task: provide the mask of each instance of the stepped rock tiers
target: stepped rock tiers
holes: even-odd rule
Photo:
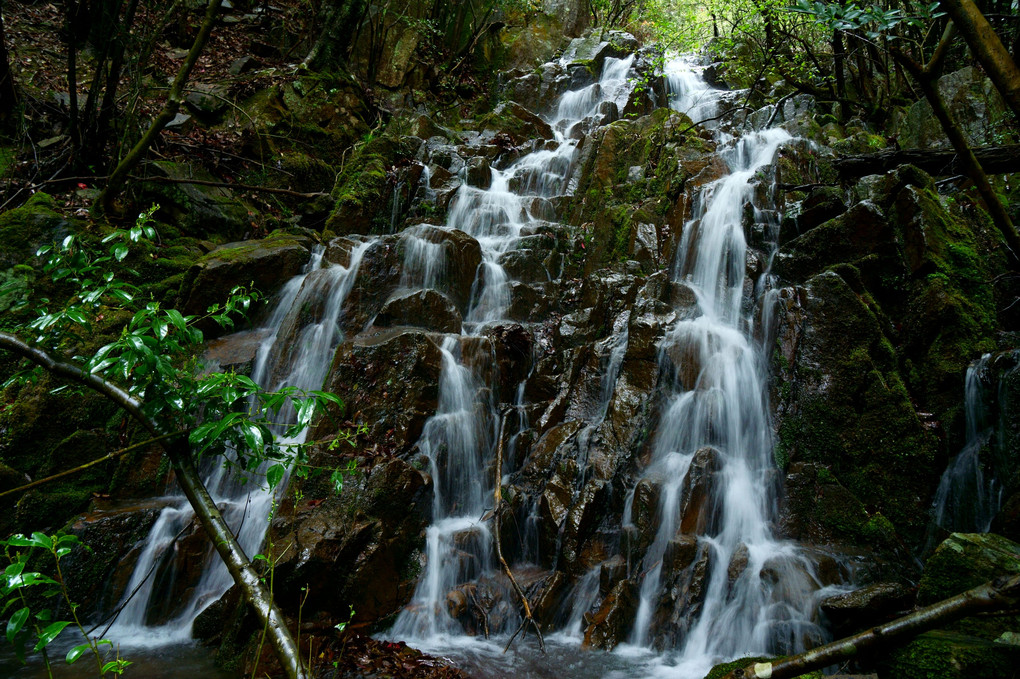
[[[425,25],[399,23],[374,49],[320,38],[308,65],[348,55],[352,72],[372,73],[371,85],[302,70],[265,89],[277,73],[255,69],[236,119],[227,106],[193,125],[244,129],[245,149],[265,154],[264,172],[290,176],[271,223],[252,207],[260,181],[221,182],[187,157],[162,158],[137,193],[160,202],[159,237],[136,257],[146,295],[198,315],[240,282],[260,287],[270,302],[239,331],[208,337],[203,369],[235,370],[267,388],[324,389],[341,397],[303,435],[309,468],[270,491],[208,459],[201,471],[220,511],[247,554],[265,553],[274,596],[321,674],[418,676],[624,677],[776,676],[849,657],[843,637],[856,646],[850,670],[908,677],[914,668],[956,667],[978,676],[1015,657],[1016,611],[977,620],[956,615],[1015,594],[1015,582],[997,582],[1020,549],[1020,352],[1020,288],[1000,233],[968,190],[923,106],[913,104],[884,129],[844,105],[759,78],[749,90],[725,87],[743,74],[736,64],[675,57],[622,31],[598,30],[560,41],[559,18],[545,16],[522,27],[470,28],[449,69],[426,72],[416,60],[434,58]],[[81,614],[99,618],[121,607],[107,636],[138,652],[195,638],[218,649],[220,661],[271,675],[277,670],[259,644],[259,629],[182,498],[167,490],[155,456],[115,472],[123,493],[146,501],[99,506],[72,526],[96,551],[66,557]],[[0,489],[53,472],[72,451],[104,449],[119,423],[29,384],[0,411]],[[70,231],[90,232],[39,193],[24,205],[0,214],[0,283],[24,297],[35,283],[29,251]],[[33,486],[6,522],[77,512],[110,487],[111,461],[50,494]],[[972,68],[943,75],[947,106],[977,110],[984,76]],[[1012,190],[1017,146],[984,146],[975,152],[1004,195]],[[485,96],[468,94],[482,56],[504,67]],[[455,105],[420,89],[438,72]],[[917,638],[883,645],[895,632],[932,627]],[[64,407],[75,431],[44,425]],[[367,68],[378,53],[393,57],[384,68]],[[962,132],[977,141],[984,128],[974,121]],[[983,120],[1000,115],[990,93]],[[39,461],[17,450],[47,448]],[[906,148],[876,152],[896,137]]]

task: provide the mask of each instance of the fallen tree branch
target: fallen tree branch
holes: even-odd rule
[[[502,462],[504,439],[504,432],[507,410],[501,414],[498,436],[495,465],[494,502],[494,538],[497,556],[503,570],[520,600],[523,608],[523,619],[520,626],[509,639],[504,649],[504,654],[509,648],[518,634],[525,633],[529,624],[533,627],[537,635],[541,652],[545,652],[544,640],[538,623],[534,620],[530,606],[525,594],[513,575],[503,555],[501,545],[501,512],[503,502],[501,492]]]
[[[330,194],[322,192],[314,192],[308,193],[295,191],[290,189],[277,188],[254,185],[207,180],[173,178],[167,177],[140,177],[132,175],[128,178],[138,181],[180,184],[188,184],[221,188],[228,188],[246,191],[251,191],[278,194],[301,198],[312,198],[329,196]]]
[[[772,662],[754,663],[729,673],[722,679],[789,679],[851,658],[873,649],[905,641],[922,632],[976,613],[1010,608],[1020,604],[1020,573],[1010,576],[1004,576],[890,622],[794,656]]]
[[[842,180],[853,179],[868,175],[885,173],[903,164],[912,164],[934,176],[947,176],[964,174],[964,167],[958,154],[954,151],[933,151],[917,149],[892,149],[872,154],[839,157],[833,160],[833,165]],[[987,174],[998,174],[1020,172],[1020,144],[974,148],[973,153]]]

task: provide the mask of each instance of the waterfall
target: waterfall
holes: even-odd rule
[[[679,319],[660,345],[660,365],[671,375],[650,462],[641,476],[659,486],[658,529],[643,558],[639,605],[630,642],[637,646],[681,644],[673,661],[683,676],[700,676],[721,660],[746,655],[796,652],[817,630],[812,622],[815,591],[820,588],[809,561],[790,543],[776,540],[770,527],[776,512],[775,483],[763,350],[754,340],[754,300],[745,300],[745,239],[740,214],[753,195],[752,177],[773,161],[780,146],[792,138],[785,130],[777,128],[733,138],[719,134],[729,174],[703,188],[692,219],[686,224],[673,273],[674,280],[691,288],[697,299],[697,311]],[[685,541],[693,548],[694,560],[707,570],[703,600],[685,602],[693,611],[679,620],[662,600],[667,553]],[[694,120],[714,114],[715,92],[680,61],[666,68],[674,108],[689,109]]]
[[[1005,392],[1006,378],[1017,370],[1017,352],[1006,352],[998,355],[986,354],[969,365],[965,379],[964,407],[965,423],[965,442],[959,453],[951,459],[941,478],[932,506],[932,521],[929,528],[926,550],[936,547],[940,530],[955,532],[987,532],[1000,508],[1002,489],[995,473],[1001,464],[1000,457],[1010,456],[1010,450],[1005,438],[1008,427],[1003,420],[1008,409],[1008,398]],[[998,381],[998,389],[993,388]]]
[[[449,336],[443,341],[439,409],[427,422],[417,445],[428,459],[435,489],[433,524],[427,529],[425,570],[418,583],[412,602],[402,610],[389,634],[395,638],[431,643],[461,633],[461,625],[450,616],[447,597],[456,587],[493,575],[492,538],[484,515],[491,510],[493,475],[488,463],[493,459],[500,418],[480,376],[464,363],[464,344],[480,336],[486,325],[505,319],[510,302],[510,279],[499,259],[516,245],[523,229],[540,221],[529,209],[536,199],[564,195],[577,152],[577,140],[568,137],[572,127],[595,113],[602,102],[624,100],[629,90],[627,78],[634,56],[621,59],[607,58],[599,82],[561,97],[552,125],[555,136],[555,148],[542,148],[519,159],[504,170],[493,168],[488,189],[462,184],[451,206],[446,228],[462,230],[479,241],[482,257],[461,337]],[[492,633],[512,631],[517,615],[510,610],[502,620],[490,620]],[[432,263],[404,261],[406,270],[432,271]],[[406,257],[431,257],[426,248],[405,248]],[[609,356],[617,372],[622,358],[622,348]],[[437,285],[438,279],[421,276],[423,287]],[[474,596],[473,591],[464,590],[464,597]]]
[[[263,328],[258,331],[261,336],[251,379],[270,391],[292,386],[308,390],[321,388],[335,347],[342,339],[340,323],[344,303],[354,283],[361,259],[371,244],[371,240],[353,247],[348,266],[322,266],[324,248],[317,246],[304,272],[285,283]],[[209,605],[217,600],[232,584],[231,576],[210,545],[207,549],[199,581],[184,601],[169,601],[159,586],[161,581],[173,580],[178,536],[189,529],[194,513],[182,494],[171,497],[152,528],[124,593],[123,607],[108,633],[125,646],[156,646],[189,640],[194,619]],[[218,459],[205,462],[204,482],[228,524],[234,529],[245,554],[252,555],[259,551],[266,532],[266,520],[286,481],[274,493],[256,483],[248,482]],[[169,606],[170,621],[157,626],[153,613]],[[280,422],[294,421],[293,406],[289,405],[279,414]],[[317,310],[316,321],[305,323],[305,314],[311,309]],[[284,443],[302,443],[304,434]],[[278,425],[276,433],[280,435],[286,425]]]

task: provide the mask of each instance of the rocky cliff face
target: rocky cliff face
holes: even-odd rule
[[[659,539],[666,483],[645,474],[669,412],[665,404],[676,385],[695,392],[704,368],[701,356],[665,339],[678,323],[699,316],[699,293],[676,272],[710,184],[731,172],[714,136],[685,114],[670,109],[654,49],[639,47],[631,35],[610,33],[547,46],[540,67],[503,73],[503,102],[475,118],[453,122],[422,113],[395,116],[383,133],[360,144],[336,176],[322,231],[281,232],[262,241],[216,248],[179,273],[181,303],[196,310],[243,275],[271,292],[308,261],[313,243],[325,249],[325,262],[350,267],[354,250],[361,258],[340,316],[343,334],[322,387],[342,396],[347,408],[329,413],[313,430],[315,466],[356,465],[338,495],[324,479],[294,480],[269,529],[277,551],[276,594],[285,607],[304,599],[304,620],[339,621],[352,605],[360,623],[384,626],[416,596],[445,482],[453,441],[426,445],[430,423],[444,409],[444,378],[452,355],[470,375],[485,490],[501,485],[502,548],[545,629],[571,629],[589,646],[609,649],[629,639],[643,598],[639,565],[657,545],[662,593],[650,613],[648,644],[667,649],[681,644],[705,605],[715,554],[704,538],[718,529],[725,452],[708,445],[695,450],[679,490],[676,534]],[[773,120],[795,135],[749,179],[753,196],[739,207],[746,255],[727,264],[742,276],[741,307],[762,354],[774,465],[764,473],[779,502],[768,529],[804,550],[799,583],[874,587],[858,600],[827,602],[830,619],[856,622],[898,610],[908,599],[940,474],[965,441],[964,375],[971,360],[1015,345],[1017,325],[1002,243],[981,210],[964,194],[942,196],[932,178],[908,166],[849,186],[830,186],[829,144],[850,144],[862,132],[825,125],[811,98],[797,97],[781,108],[718,123],[728,130]],[[465,576],[436,597],[458,629],[471,634],[514,627],[517,603],[502,573],[478,566],[478,542],[490,539],[491,502],[476,527],[450,536]],[[494,223],[521,222],[505,248],[493,254],[493,234],[463,229],[454,212],[472,195],[486,191],[510,169],[507,191],[520,197],[520,215],[496,215]],[[995,526],[1016,540],[1020,478],[1009,460],[999,466],[1003,510]],[[752,563],[773,584],[786,581],[788,564],[757,563],[745,544],[722,564],[732,587]],[[632,56],[630,76],[652,83],[646,90],[603,96],[605,67]],[[254,360],[250,334],[223,338],[214,350],[217,363],[244,370]],[[1002,367],[1002,441],[1016,439],[1016,372]],[[85,534],[106,521],[109,545],[125,545],[141,528],[118,514],[82,522]],[[565,92],[583,92],[598,102],[576,122],[559,130]],[[326,301],[325,294],[290,314],[284,333],[294,338]],[[564,137],[576,151],[559,165],[515,166],[530,154],[555,153]],[[398,59],[376,75],[382,85],[396,88],[415,75]],[[498,275],[505,276],[499,312],[485,318],[478,311]],[[218,631],[234,603],[227,596],[196,628]],[[522,43],[507,54],[508,64],[532,66]],[[413,35],[394,36],[394,55],[413,50]],[[503,449],[503,469],[493,469],[495,448]],[[336,435],[341,428],[358,432],[350,441]],[[48,230],[63,227],[40,212]],[[481,202],[480,211],[506,208]]]

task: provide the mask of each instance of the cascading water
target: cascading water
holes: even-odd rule
[[[560,609],[560,631],[549,639],[552,659],[534,659],[521,649],[514,670],[524,674],[562,658],[581,675],[624,676],[639,671],[686,678],[701,677],[714,663],[744,654],[791,652],[824,635],[812,619],[820,596],[827,593],[815,577],[813,563],[793,544],[775,539],[770,527],[775,517],[775,484],[765,367],[754,320],[768,290],[767,274],[752,295],[745,285],[744,205],[752,201],[754,175],[768,166],[791,136],[780,128],[734,138],[720,131],[718,140],[730,174],[702,188],[691,220],[685,225],[671,279],[695,294],[696,311],[677,310],[678,319],[659,346],[661,372],[670,375],[649,462],[638,480],[658,488],[657,530],[643,554],[631,555],[633,490],[628,493],[618,547],[627,552],[626,573],[640,584],[630,642],[617,653],[590,661],[571,651],[584,635],[594,607],[607,595],[598,564],[574,583]],[[498,418],[483,382],[459,357],[476,336],[444,339],[439,411],[427,423],[418,445],[429,458],[436,489],[434,524],[428,529],[426,566],[411,604],[403,610],[388,636],[461,658],[478,676],[501,676],[483,667],[500,656],[484,643],[464,637],[462,622],[449,614],[492,587],[492,538],[485,523],[493,474],[485,463],[495,442]],[[480,241],[483,258],[464,326],[470,334],[505,316],[510,297],[507,273],[499,263],[531,221],[528,194],[548,197],[568,191],[579,126],[595,125],[605,103],[624,95],[629,60],[608,59],[599,82],[561,96],[552,125],[558,143],[523,157],[505,170],[493,170],[489,189],[461,186],[446,227],[461,229]],[[574,437],[577,461],[582,466],[593,437],[605,420],[628,344],[629,310],[614,319],[612,335],[600,344],[601,366],[599,405]],[[686,110],[695,121],[712,117],[723,94],[711,89],[689,66],[677,60],[664,69],[675,107]],[[697,600],[666,601],[664,590],[683,588],[676,578],[688,576],[700,564],[705,589]],[[535,526],[540,520],[537,500],[526,503],[521,541],[524,557],[535,557]],[[520,621],[511,609],[487,631],[510,633]],[[677,551],[691,545],[695,565],[674,569]]]
[[[492,573],[492,538],[483,516],[491,506],[492,471],[488,469],[499,424],[493,405],[486,400],[482,382],[461,359],[458,338],[448,337],[442,345],[443,360],[438,411],[426,424],[417,446],[429,459],[435,490],[433,523],[426,532],[426,565],[411,604],[402,611],[389,635],[433,644],[463,630],[447,610],[447,594],[456,586]],[[554,122],[555,148],[544,148],[527,155],[503,170],[493,168],[491,182],[487,190],[463,184],[450,209],[446,228],[461,230],[475,238],[481,246],[482,259],[465,322],[467,338],[489,323],[505,319],[510,302],[509,278],[499,259],[515,245],[524,229],[539,222],[528,207],[536,200],[564,194],[576,154],[577,141],[567,137],[575,125],[595,113],[602,102],[624,100],[630,90],[626,78],[634,56],[623,59],[607,58],[599,82],[562,96]],[[492,621],[493,634],[510,629],[517,619],[510,610],[502,621]],[[433,271],[432,263],[405,260],[405,270]],[[428,247],[405,248],[405,258],[429,257]],[[425,275],[417,277],[424,287],[436,286],[438,278]]]
[[[753,300],[745,300],[745,241],[741,213],[753,194],[752,177],[773,161],[780,146],[792,139],[784,129],[776,128],[732,139],[721,133],[722,155],[731,173],[704,187],[693,218],[686,224],[673,276],[676,281],[690,287],[697,299],[696,311],[680,318],[660,346],[660,364],[672,375],[649,465],[643,475],[659,486],[658,530],[643,559],[640,601],[630,641],[637,646],[681,644],[673,662],[680,676],[699,676],[720,660],[737,656],[797,651],[805,640],[820,633],[811,620],[818,584],[809,560],[799,555],[794,545],[774,539],[770,527],[776,509],[771,433],[766,392],[766,375],[761,347],[754,343]],[[695,561],[707,569],[707,586],[701,601],[683,601],[692,611],[679,619],[661,603],[666,555],[680,539],[693,547]],[[666,69],[676,108],[692,107],[695,120],[714,114],[713,91],[679,62]]]
[[[965,377],[965,441],[961,450],[950,462],[942,476],[932,505],[932,521],[929,529],[926,551],[935,547],[941,530],[953,532],[988,532],[1002,502],[1002,488],[997,477],[1001,470],[1010,468],[1005,460],[1013,453],[1005,438],[1010,427],[1003,418],[1009,410],[1009,399],[1005,388],[1008,381],[1018,368],[1017,359],[1020,353],[1014,351],[984,355],[969,366]]]
[[[349,266],[322,266],[324,249],[317,247],[304,273],[288,281],[278,295],[277,303],[260,332],[263,337],[256,355],[252,379],[271,391],[290,386],[308,390],[321,388],[335,347],[342,337],[339,323],[345,300],[353,285],[362,257],[371,244],[369,240],[352,249]],[[199,613],[221,596],[233,583],[226,569],[209,547],[201,577],[189,598],[170,611],[171,619],[158,627],[153,625],[152,612],[167,604],[157,585],[161,580],[173,577],[173,554],[177,537],[192,522],[193,512],[181,495],[170,498],[147,538],[127,587],[122,609],[109,630],[109,635],[125,646],[155,646],[182,642],[190,638],[192,623]],[[205,483],[226,521],[237,533],[238,540],[247,555],[255,554],[261,546],[266,530],[265,520],[278,497],[257,484],[245,484],[234,471],[222,464],[209,465]],[[294,414],[290,405],[279,414],[282,422],[292,421]],[[308,309],[318,310],[317,320],[302,326]],[[301,443],[298,439],[284,443]]]

